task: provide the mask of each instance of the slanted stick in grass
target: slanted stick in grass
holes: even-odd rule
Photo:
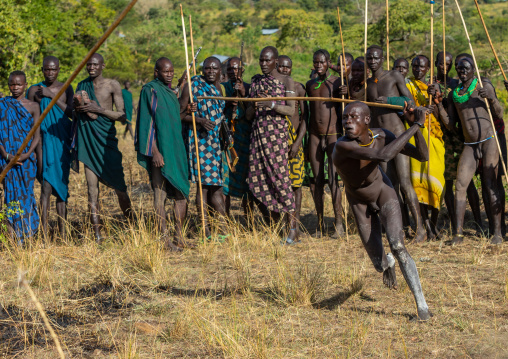
[[[195,115],[193,111],[191,114],[195,145],[196,157],[196,164],[198,175],[198,188],[200,196],[201,201],[200,205],[201,213],[201,217],[203,237],[203,241],[207,240],[206,239],[206,228],[205,223],[204,208],[202,186],[201,180],[200,159],[199,153],[197,133]],[[187,42],[185,25],[182,5],[180,4],[181,15],[184,44],[185,53],[186,61],[186,69],[188,82],[189,100],[191,104],[193,103],[192,84],[191,78],[190,76],[189,59]]]

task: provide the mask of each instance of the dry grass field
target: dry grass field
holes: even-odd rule
[[[198,243],[195,226],[196,210],[192,201],[188,236],[198,244],[197,249],[175,254],[162,251],[152,224],[152,194],[143,169],[137,165],[131,140],[121,141],[126,178],[139,221],[130,225],[123,220],[113,191],[102,187],[101,194],[107,240],[101,248],[95,244],[86,220],[86,186],[83,174],[71,174],[72,194],[69,205],[71,236],[66,239],[36,239],[25,250],[5,242],[0,254],[0,355],[6,358],[58,358],[56,348],[28,292],[18,285],[18,272],[22,271],[45,309],[68,357],[83,358],[462,358],[508,358],[508,258],[505,244],[494,250],[485,238],[474,237],[472,228],[464,245],[454,248],[444,245],[448,233],[445,228],[442,241],[407,246],[418,267],[424,292],[434,317],[427,323],[414,323],[410,321],[416,310],[412,296],[398,269],[399,285],[397,291],[383,287],[381,275],[374,270],[349,219],[349,239],[312,238],[306,235],[298,246],[282,247],[273,229],[258,225],[251,231],[244,230],[239,218],[239,202],[233,201],[234,220],[229,224],[230,239],[225,243]],[[312,234],[316,224],[310,194],[306,188],[302,218],[303,227]],[[331,205],[326,210],[327,220],[332,224]]]

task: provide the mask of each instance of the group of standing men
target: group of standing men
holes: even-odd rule
[[[255,203],[267,221],[286,217],[288,229],[282,243],[292,244],[298,241],[301,191],[305,176],[309,176],[318,218],[317,237],[324,231],[323,204],[325,182],[330,187],[335,219],[333,238],[344,234],[338,173],[332,161],[335,144],[342,135],[342,104],[329,101],[291,101],[283,97],[332,97],[399,105],[410,104],[429,107],[429,97],[434,101],[427,128],[421,130],[428,143],[430,160],[423,163],[402,154],[381,165],[397,191],[400,202],[411,212],[416,228],[416,241],[437,237],[436,223],[443,195],[452,220],[455,245],[463,240],[463,222],[467,192],[474,214],[478,212],[478,195],[471,180],[476,168],[480,173],[493,244],[502,242],[503,191],[499,173],[499,157],[493,136],[496,130],[502,148],[506,148],[503,126],[491,128],[483,99],[488,99],[497,123],[502,125],[502,110],[491,82],[483,78],[484,88],[478,88],[473,62],[468,54],[460,54],[454,63],[460,80],[447,77],[453,61],[452,55],[439,53],[436,58],[437,75],[430,86],[425,77],[432,63],[425,55],[418,55],[411,62],[413,76],[405,79],[410,64],[404,59],[397,59],[391,72],[383,69],[383,50],[375,45],[369,48],[365,57],[355,59],[349,54],[335,66],[327,50],[319,50],[314,53],[312,78],[304,85],[291,79],[292,62],[288,56],[279,56],[276,48],[269,46],[261,51],[259,61],[262,74],[254,76],[251,84],[244,82],[242,63],[238,57],[227,59],[227,82],[220,83],[221,63],[216,57],[209,57],[204,61],[202,75],[192,77],[190,83],[177,90],[172,88],[174,70],[170,59],[161,58],[155,63],[154,80],[142,87],[138,109],[135,143],[139,163],[148,171],[155,194],[155,206],[161,232],[169,249],[178,250],[186,246],[182,232],[190,189],[189,180],[197,184],[199,171],[203,192],[195,197],[199,208],[204,203],[206,235],[212,237],[208,216],[217,213],[220,222],[229,211],[230,197],[241,198],[247,220]],[[70,167],[83,161],[88,188],[90,218],[97,241],[101,241],[98,194],[99,181],[115,190],[123,213],[130,219],[132,212],[122,169],[122,154],[118,149],[115,122],[129,123],[132,112],[132,95],[115,80],[103,78],[104,58],[96,53],[87,63],[88,78],[79,83],[76,94],[69,88],[45,118],[41,127],[4,183],[5,203],[17,202],[19,209],[11,211],[9,223],[19,238],[35,233],[41,214],[43,231],[47,233],[47,221],[50,196],[55,195],[60,233],[64,236]],[[45,80],[26,89],[26,77],[21,71],[14,71],[8,79],[12,96],[1,99],[0,106],[3,131],[0,153],[5,166],[40,114],[63,85],[58,79],[59,60],[49,55],[44,59],[42,69]],[[409,127],[396,110],[372,106],[372,124],[398,136]],[[174,210],[176,233],[172,239],[168,232],[164,206],[166,197],[176,199]],[[223,127],[231,130],[239,163],[233,165]],[[241,102],[198,98],[199,96],[260,98],[257,102]],[[41,211],[37,211],[33,191],[35,177],[41,181]],[[197,144],[192,129],[192,111],[197,125]],[[409,226],[409,214],[403,210],[404,225]],[[262,101],[264,97],[282,98],[276,101]],[[343,73],[343,78],[332,75],[330,70]],[[364,82],[365,68],[371,76]],[[219,233],[219,239],[224,239],[227,233]],[[453,196],[453,180],[457,191]]]

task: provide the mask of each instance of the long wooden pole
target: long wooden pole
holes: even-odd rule
[[[203,239],[204,242],[206,239],[206,231],[204,209],[203,193],[202,189],[201,176],[200,164],[199,147],[197,133],[195,116],[194,112],[191,113],[192,119],[192,123],[194,135],[196,158],[196,164],[198,175],[198,189],[200,196],[201,204],[200,202]],[[189,59],[187,41],[184,19],[182,4],[180,4],[181,15],[183,35],[184,39],[184,45],[186,61],[186,68],[188,84],[189,97],[189,101],[192,105],[193,101],[192,82],[190,75]]]
[[[474,52],[468,32],[466,24],[464,19],[459,5],[458,0],[455,0],[463,25],[469,45],[470,49],[477,75],[477,78],[481,88],[483,86],[481,77]],[[502,153],[499,142],[494,123],[493,118],[488,100],[484,99],[489,116],[497,146],[501,160],[502,165],[505,177],[508,182],[508,177],[506,167],[503,159],[502,158]]]
[[[364,97],[364,101],[367,101],[367,49],[367,27],[368,7],[368,0],[365,0],[365,9],[364,30],[364,88],[365,92]]]
[[[483,25],[486,34],[491,48],[494,55],[497,61],[499,67],[503,76],[505,81],[508,81],[507,77],[504,71],[501,63],[496,52],[490,37],[489,34],[488,30],[485,23],[477,0],[475,0],[476,7]]]
[[[361,102],[371,107],[376,107],[387,108],[397,110],[403,110],[402,106],[393,105],[371,102],[360,101],[354,100],[337,98],[319,97],[284,97],[284,100],[289,101],[315,101],[338,102],[350,103],[357,102]],[[227,101],[251,102],[272,101],[280,101],[280,97],[253,98],[226,97],[202,96],[197,96],[197,100],[206,99],[213,99]]]
[[[7,173],[16,163],[31,139],[47,115],[60,98],[65,92],[72,82],[78,75],[88,61],[106,40],[125,17],[136,3],[138,0],[132,0],[108,29],[92,48],[57,93],[43,112],[39,118],[34,124],[32,128],[27,135],[17,152],[0,174],[0,182],[3,182]]]
[[[386,57],[387,69],[389,72],[390,68],[390,55],[389,36],[389,0],[386,0],[386,43],[387,53]]]
[[[447,96],[446,90],[447,88],[447,64],[446,47],[446,43],[445,16],[445,0],[442,0],[442,33],[443,49],[443,53],[444,73],[444,96]],[[430,60],[433,61],[433,59]]]
[[[432,85],[434,76],[434,0],[430,1],[431,15],[431,23],[430,27],[431,37],[430,60],[430,85]],[[430,158],[431,158],[430,154],[431,126],[432,115],[433,114],[429,113],[428,118],[428,124],[427,128],[428,136],[427,140],[428,154],[427,169],[427,173],[429,184],[428,188],[429,196],[431,191],[430,180]],[[432,105],[432,95],[429,95],[429,106]]]
[[[337,7],[337,12],[339,27],[340,32],[340,36],[342,51],[343,60],[347,67],[347,62],[345,56],[345,49],[344,45],[342,29],[341,25],[340,12],[339,7]],[[348,97],[350,97],[349,88],[349,84],[348,82],[349,80],[346,75],[346,82],[348,94]]]
[[[190,34],[191,44],[192,58],[194,59],[195,57],[194,51],[193,32],[192,24],[191,15],[189,15],[189,22]],[[196,69],[196,65],[194,60],[192,64],[194,76],[198,75],[197,74]]]

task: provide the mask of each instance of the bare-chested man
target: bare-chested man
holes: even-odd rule
[[[342,216],[341,193],[338,183],[338,177],[332,161],[332,154],[334,145],[342,131],[342,127],[340,122],[341,104],[337,102],[311,101],[309,105],[310,114],[309,125],[309,158],[315,181],[314,201],[318,218],[318,226],[315,236],[320,237],[325,230],[323,214],[324,210],[323,199],[323,194],[325,182],[325,155],[327,155],[328,163],[328,178],[332,196],[332,201],[335,218],[335,232],[331,238],[339,238],[344,234]],[[338,77],[331,75],[329,71],[330,63],[330,56],[327,50],[319,50],[314,53],[313,64],[318,77],[307,82],[306,91],[309,97],[339,97],[347,94],[347,86],[341,86],[341,81]]]
[[[36,174],[36,157],[34,151],[40,141],[40,132],[38,128],[33,137],[25,148],[15,164],[7,174],[2,184],[4,200],[7,226],[9,233],[16,238],[20,245],[24,245],[24,239],[32,237],[37,231],[39,224],[39,217],[37,211],[34,189]],[[26,75],[21,71],[14,71],[9,75],[8,84],[11,95],[0,99],[0,167],[3,168],[10,162],[21,146],[35,122],[39,119],[40,111],[37,103],[25,98],[25,91],[27,86]]]
[[[105,67],[104,58],[96,52],[87,63],[86,67],[89,77],[78,84],[76,95],[84,95],[81,91],[85,91],[90,99],[90,103],[80,104],[75,96],[74,110],[78,113],[76,141],[78,160],[84,164],[88,190],[88,197],[90,212],[90,217],[97,243],[102,241],[99,211],[99,182],[114,189],[117,195],[122,212],[128,218],[132,217],[131,203],[127,192],[122,164],[122,154],[118,148],[118,141],[116,134],[115,121],[125,123],[126,119],[120,83],[116,80],[104,78],[102,74]],[[97,118],[93,119],[90,115],[96,114]],[[116,111],[112,109],[114,103]]]
[[[47,235],[48,216],[51,195],[54,194],[56,198],[57,223],[61,237],[66,238],[65,222],[67,215],[68,188],[71,160],[70,143],[72,123],[68,117],[72,117],[73,89],[70,85],[48,114],[41,125],[41,140],[37,150],[38,177],[41,182],[41,216],[43,232]],[[41,114],[64,84],[57,80],[60,69],[57,57],[49,56],[44,58],[42,68],[44,81],[30,87],[27,94],[28,99],[39,103]]]
[[[130,133],[132,140],[134,137],[132,126],[132,118],[134,107],[132,94],[130,90],[131,85],[131,81],[124,81],[124,89],[122,89],[122,94],[124,102],[126,118],[126,127],[123,135],[123,139],[125,139],[128,132]]]
[[[412,102],[410,93],[406,86],[405,80],[401,73],[397,71],[387,71],[383,69],[384,58],[382,47],[375,45],[368,48],[366,56],[367,65],[372,72],[372,77],[368,79],[367,97],[368,101],[401,105],[405,102]],[[420,242],[426,240],[427,233],[422,220],[418,198],[411,183],[410,176],[410,163],[408,157],[399,154],[385,166],[387,175],[396,187],[399,185],[404,195],[416,225],[416,236],[415,241]],[[397,136],[405,131],[405,127],[395,110],[383,108],[372,107],[372,123],[374,127],[383,128],[389,130]]]
[[[334,163],[344,183],[346,194],[354,215],[362,242],[376,270],[383,273],[383,282],[390,288],[395,288],[397,284],[395,274],[395,260],[391,254],[386,255],[383,247],[381,225],[385,228],[388,241],[405,279],[415,298],[419,320],[427,320],[431,316],[423,294],[416,266],[404,245],[404,236],[401,212],[396,192],[387,176],[379,168],[379,164],[390,160],[400,153],[427,162],[427,146],[419,128],[425,123],[426,108],[417,108],[413,111],[405,108],[406,120],[412,126],[407,130],[402,132],[398,138],[388,130],[377,128],[369,129],[370,117],[369,109],[364,103],[354,102],[346,107],[342,119],[345,135],[338,140],[333,153]],[[415,146],[407,143],[414,135]]]
[[[505,204],[501,201],[497,187],[497,178],[499,167],[499,154],[494,136],[495,129],[492,128],[484,99],[488,100],[493,116],[502,118],[503,110],[496,96],[494,87],[488,82],[483,82],[483,88],[479,87],[478,80],[475,76],[475,68],[472,58],[464,57],[458,61],[456,69],[461,83],[448,97],[448,112],[441,103],[437,106],[444,124],[452,131],[456,122],[460,120],[465,140],[464,148],[459,161],[455,200],[456,219],[457,233],[451,242],[452,245],[462,243],[464,238],[463,229],[464,216],[466,204],[466,190],[481,160],[482,164],[482,187],[486,188],[490,199],[484,202],[490,206],[493,233],[491,240],[491,244],[501,244],[503,240],[501,232],[501,206]]]
[[[441,126],[445,148],[445,170],[444,174],[445,178],[445,188],[444,199],[449,215],[452,228],[452,233],[456,234],[455,212],[454,201],[454,182],[457,177],[457,168],[464,145],[462,131],[457,121],[453,131],[448,130],[444,125]],[[458,86],[459,81],[448,76],[449,71],[453,65],[453,55],[447,52],[446,57],[446,61],[442,51],[437,54],[435,63],[437,71],[434,80],[434,85],[429,86],[428,93],[433,96],[433,101],[437,106],[441,101],[446,110],[448,107],[448,94]],[[482,228],[482,223],[479,202],[479,196],[472,180],[467,189],[467,195],[474,217],[476,223]],[[443,124],[443,120],[438,116],[439,121]],[[446,78],[445,75],[445,64],[446,66]],[[439,110],[435,113],[439,114]]]
[[[306,101],[301,100],[296,102],[296,106],[295,113],[290,117],[289,136],[290,141],[289,154],[290,177],[295,198],[295,203],[296,207],[295,216],[299,223],[302,198],[302,187],[305,175],[304,162],[304,154],[302,142],[307,130],[308,107]],[[291,76],[292,70],[292,60],[286,55],[279,56],[278,70],[282,75]],[[305,97],[306,93],[304,85],[295,81],[295,92],[294,96],[299,97]],[[297,237],[299,234],[299,229],[297,225]]]
[[[285,116],[292,117],[295,111],[295,102],[282,100],[274,101],[262,101],[262,98],[271,97],[286,97],[295,93],[294,81],[289,77],[279,73],[277,67],[279,54],[275,47],[269,46],[260,51],[259,64],[263,75],[255,75],[251,82],[250,97],[261,99],[248,109],[248,117],[253,118],[253,122],[250,147],[248,184],[250,191],[254,197],[265,219],[279,219],[281,215],[289,215],[290,219],[289,233],[281,243],[285,245],[296,244],[297,228],[294,197],[289,176],[288,151],[289,150],[288,123]]]
[[[364,72],[365,69],[364,64],[364,60],[357,59],[352,63],[351,79],[349,82],[349,99],[363,101],[365,97],[365,92],[364,79],[365,81]]]

